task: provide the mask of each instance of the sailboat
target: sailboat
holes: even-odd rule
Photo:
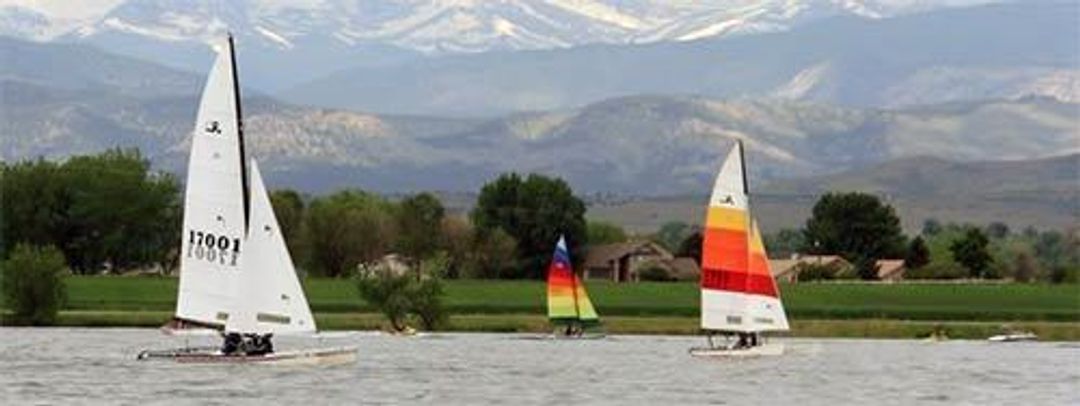
[[[163,329],[166,333],[181,334],[193,330],[219,332],[228,337],[244,340],[248,337],[261,343],[260,351],[225,351],[223,347],[192,347],[162,351],[142,351],[138,359],[172,359],[182,362],[215,362],[334,363],[355,361],[356,348],[337,348],[282,352],[274,352],[269,342],[273,334],[314,334],[317,328],[282,235],[256,161],[251,159],[250,185],[245,156],[233,42],[230,36],[218,55],[208,78],[199,109],[189,162],[182,234],[179,289],[175,316]]]
[[[601,337],[602,334],[586,334],[586,329],[595,329],[600,324],[598,315],[589,298],[581,280],[573,271],[565,238],[560,236],[548,269],[547,290],[548,318],[554,329],[554,338],[580,338],[584,337],[595,338]]]
[[[769,267],[769,262],[758,225],[751,212],[743,145],[740,140],[730,151],[716,179],[709,203],[702,246],[701,305],[701,329],[707,333],[708,347],[691,349],[691,354],[699,356],[731,356],[778,355],[783,353],[783,345],[778,343],[764,343],[761,333],[787,331],[789,327],[777,286]],[[716,343],[715,335],[725,336],[725,343]],[[733,343],[731,337],[738,337]]]

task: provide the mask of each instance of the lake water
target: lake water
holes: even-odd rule
[[[339,334],[321,339],[277,338],[278,349],[349,344],[360,346],[359,361],[354,365],[334,367],[284,367],[241,365],[181,365],[169,362],[136,362],[135,355],[142,349],[182,346],[185,339],[163,336],[154,329],[43,329],[1,328],[0,333],[0,405],[43,404],[360,404],[667,404],[796,404],[800,406],[848,404],[904,405],[1010,404],[1025,405],[1080,404],[1080,345],[1073,343],[1019,343],[997,344],[973,341],[930,342],[877,340],[782,340],[789,351],[782,357],[736,360],[690,358],[686,349],[703,343],[701,337],[617,336],[602,340],[564,341],[522,339],[528,335],[498,334],[445,334],[413,338],[399,338],[369,333]],[[211,338],[191,338],[191,344],[217,343]]]

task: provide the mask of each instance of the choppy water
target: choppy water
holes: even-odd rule
[[[382,404],[429,403],[442,404],[796,404],[800,406],[847,404],[909,405],[914,404],[1010,404],[1023,405],[1080,404],[1080,345],[1060,343],[1019,343],[999,344],[971,341],[936,343],[870,340],[783,340],[789,352],[782,357],[739,360],[709,360],[689,357],[687,349],[702,342],[696,337],[618,336],[602,340],[570,341],[532,340],[509,334],[449,334],[417,338],[399,338],[363,333],[322,339],[277,339],[278,348],[351,344],[360,346],[359,363],[344,367],[284,367],[240,365],[180,365],[168,362],[138,362],[133,359],[140,349],[181,346],[185,339],[163,336],[153,329],[28,329],[0,328],[0,405],[40,404]],[[215,341],[191,338],[192,344]]]

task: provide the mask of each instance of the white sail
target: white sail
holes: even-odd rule
[[[708,330],[739,331],[752,331],[752,326],[746,322],[749,318],[746,309],[746,296],[742,293],[720,288],[721,284],[726,285],[731,283],[727,280],[721,281],[714,280],[713,275],[716,274],[726,278],[739,273],[746,267],[745,254],[748,248],[748,242],[745,237],[739,238],[739,232],[745,233],[748,228],[747,221],[748,200],[744,188],[741,152],[737,145],[729,152],[715,180],[708,207],[702,255],[701,328]]]
[[[252,160],[250,165],[251,175],[251,195],[250,224],[235,290],[236,299],[225,329],[230,332],[266,334],[315,332],[316,325],[299,281],[256,162]]]
[[[246,227],[244,158],[232,42],[230,37],[228,42],[220,45],[216,59],[208,77],[199,107],[190,153],[186,186],[180,264],[180,284],[175,317],[181,320],[220,326],[228,319],[228,309],[231,304],[233,281],[237,273]]]
[[[701,328],[708,330],[746,332],[757,332],[771,330],[786,330],[788,326],[775,282],[771,274],[766,253],[756,226],[751,220],[749,199],[741,144],[737,144],[731,151],[724,162],[715,182],[708,209],[702,247],[701,312]]]

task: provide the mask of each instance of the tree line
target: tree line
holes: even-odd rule
[[[574,253],[588,242],[584,204],[563,180],[534,174],[523,176],[512,173],[501,176],[482,187],[474,209],[465,215],[449,215],[439,199],[430,193],[419,193],[395,201],[363,190],[347,189],[323,196],[307,197],[294,190],[275,190],[270,194],[273,207],[295,263],[307,274],[332,277],[351,276],[359,265],[378,261],[390,253],[399,254],[414,267],[436,254],[447,257],[446,277],[509,278],[540,278],[559,235],[565,235]],[[29,160],[0,166],[2,198],[0,217],[0,257],[7,258],[17,244],[57,248],[68,268],[77,275],[152,269],[169,274],[176,269],[182,208],[181,184],[169,173],[151,170],[149,162],[136,150],[116,150],[94,155],[72,157],[65,161]],[[622,232],[607,225],[601,236]]]
[[[1055,283],[1080,281],[1080,228],[1072,227],[1064,231],[1052,230],[1039,231],[1031,226],[1017,233],[1003,223],[996,222],[983,226],[953,223],[943,224],[935,219],[927,219],[919,233],[912,236],[905,235],[900,226],[900,219],[893,208],[874,195],[857,192],[828,193],[820,197],[804,227],[797,229],[782,229],[764,236],[766,248],[772,258],[785,258],[795,255],[839,255],[853,265],[853,273],[845,274],[839,269],[817,269],[818,265],[809,264],[800,274],[800,278],[813,279],[853,278],[874,279],[878,277],[877,261],[881,259],[903,259],[908,279],[992,279],[1009,278],[1019,282],[1039,281]],[[682,256],[700,258],[701,228],[678,222],[672,222],[663,225],[651,238]]]
[[[270,196],[295,264],[305,274],[332,277],[351,276],[361,264],[373,263],[394,252],[415,268],[428,257],[446,257],[445,278],[542,278],[556,239],[565,234],[574,260],[580,265],[589,245],[626,241],[630,236],[615,224],[585,221],[586,205],[563,180],[540,175],[505,174],[482,186],[472,211],[453,215],[429,192],[393,199],[353,188],[321,196],[305,196],[294,190],[274,190]],[[137,150],[111,150],[96,155],[76,156],[60,162],[38,159],[0,165],[0,257],[7,258],[17,244],[57,248],[71,272],[83,274],[137,270],[175,271],[182,211],[182,187],[174,175],[154,170]],[[982,227],[942,223],[930,218],[916,236],[904,236],[896,211],[874,195],[856,193],[829,193],[819,198],[803,228],[786,229],[764,236],[767,249],[774,258],[799,254],[839,254],[855,266],[853,277],[876,278],[878,258],[904,258],[911,278],[1012,278],[1019,281],[1039,280],[1056,282],[1076,280],[1080,262],[1080,236],[1077,229],[1040,231],[1031,228],[1016,232],[999,222]],[[669,222],[649,237],[678,255],[700,259],[701,241],[700,226]]]

